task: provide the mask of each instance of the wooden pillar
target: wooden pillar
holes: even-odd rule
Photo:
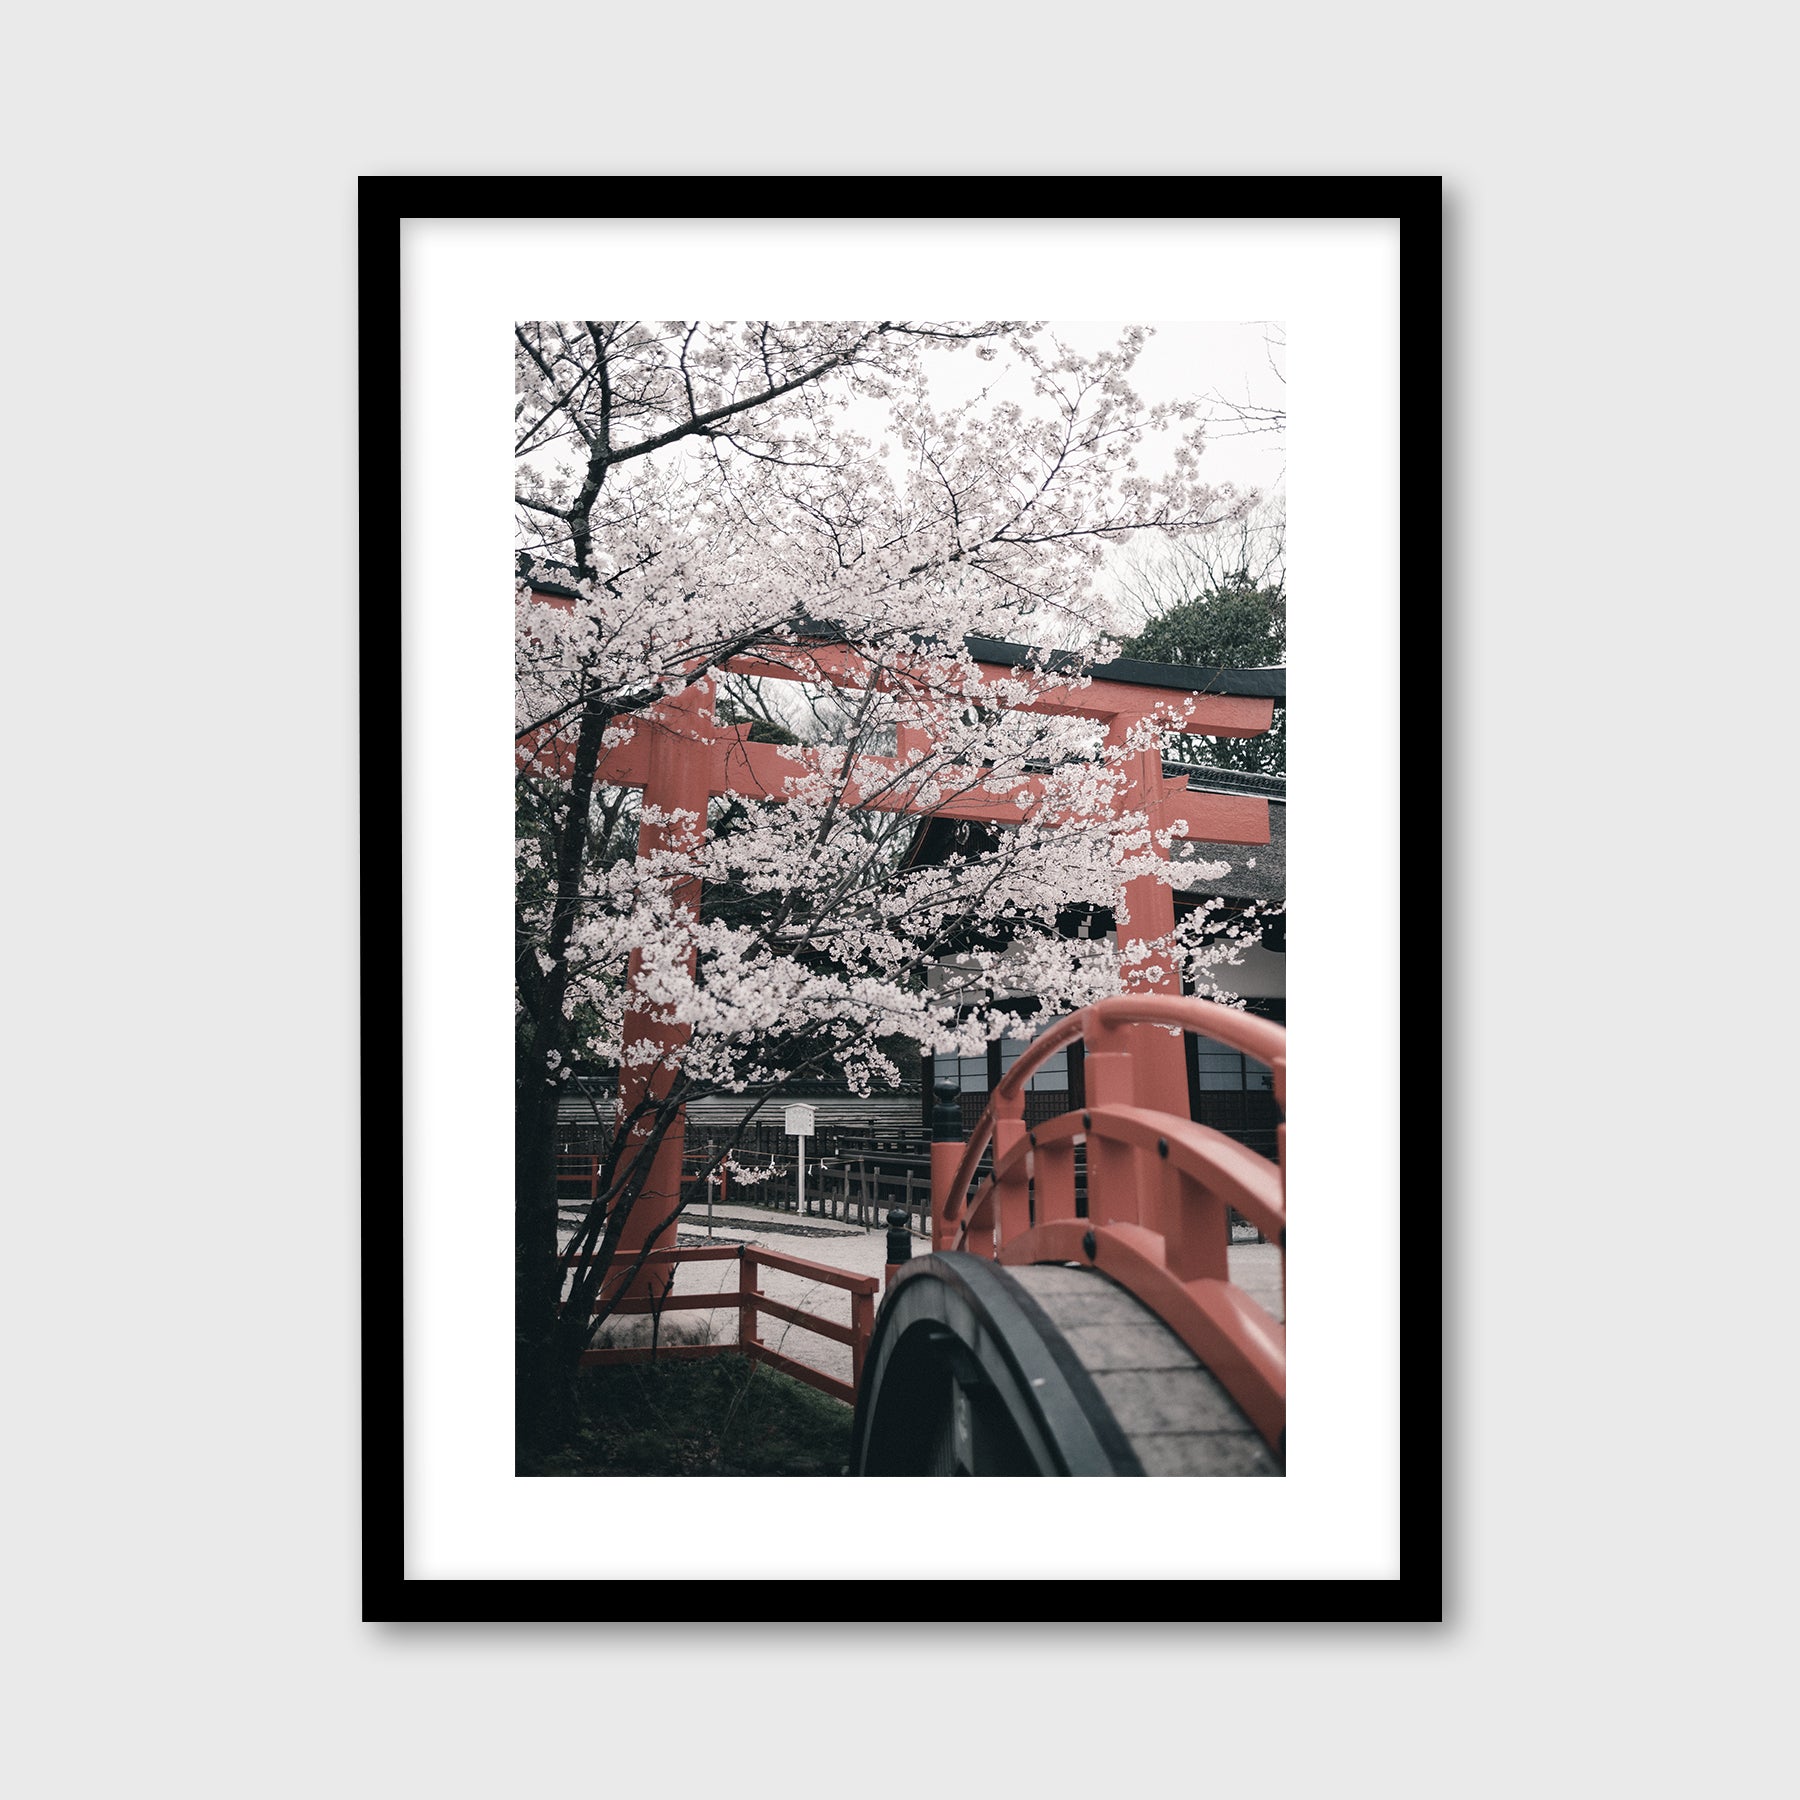
[[[650,734],[644,808],[695,816],[663,821],[647,819],[640,829],[638,851],[641,860],[669,851],[692,852],[704,838],[710,793],[712,706],[711,684],[696,683],[664,707],[661,720],[639,720],[635,729]],[[659,1144],[647,1181],[620,1236],[620,1257],[629,1262],[647,1243],[672,1248],[677,1231],[673,1223],[658,1229],[679,1203],[685,1117],[679,1113]],[[658,1048],[662,1059],[652,1064],[620,1063],[620,1117],[627,1116],[645,1094],[668,1095],[675,1075],[675,1060],[691,1035],[689,1026],[663,1021],[650,1012],[628,1006],[623,1027],[624,1047],[647,1041]],[[701,883],[694,877],[674,884],[671,897],[677,910],[698,917]],[[641,971],[642,951],[632,951],[628,966],[628,984],[635,989]],[[634,1294],[648,1292],[648,1270],[630,1290]],[[634,1129],[633,1141],[647,1133],[641,1125]]]
[[[1119,1031],[1120,1049],[1129,1051],[1134,1063],[1135,1104],[1186,1117],[1188,1108],[1185,1055],[1180,1034],[1152,1025],[1134,1025]],[[1154,876],[1141,876],[1123,885],[1121,910],[1129,917],[1118,924],[1120,950],[1167,937],[1175,929],[1174,894],[1171,882]],[[1145,812],[1153,832],[1168,825],[1161,797],[1164,783],[1160,739],[1156,745],[1133,754],[1125,766],[1127,779],[1115,803],[1121,812]],[[1171,959],[1165,956],[1128,978],[1129,990],[1181,993],[1181,981]],[[1136,718],[1119,714],[1108,723],[1108,745],[1122,746]],[[1159,847],[1157,853],[1167,861],[1167,847]]]
[[[873,1294],[853,1291],[851,1297],[852,1328],[854,1335],[852,1345],[852,1386],[859,1391],[866,1357],[872,1335],[875,1305]]]
[[[930,1154],[932,1191],[931,1196],[931,1240],[933,1251],[948,1250],[952,1234],[946,1215],[957,1171],[965,1149],[959,1093],[956,1084],[947,1081],[936,1086]]]
[[[739,1251],[738,1289],[739,1301],[738,1340],[741,1352],[749,1354],[748,1347],[757,1341],[755,1297],[757,1284],[755,1266],[746,1246]]]

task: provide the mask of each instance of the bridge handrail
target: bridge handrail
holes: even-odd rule
[[[1272,1068],[1276,1101],[1285,1112],[1285,1030],[1271,1021],[1195,997],[1148,993],[1117,995],[1072,1013],[1032,1039],[1003,1077],[972,1130],[954,1176],[942,1217],[947,1228],[963,1217],[968,1191],[999,1120],[1022,1120],[1026,1082],[1051,1056],[1077,1039],[1131,1024],[1167,1025],[1213,1038]]]

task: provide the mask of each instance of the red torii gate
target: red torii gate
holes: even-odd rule
[[[818,751],[751,742],[749,725],[722,724],[714,717],[712,683],[701,678],[670,698],[622,718],[632,735],[600,753],[596,780],[643,789],[646,806],[664,816],[640,826],[638,855],[692,851],[704,835],[708,801],[714,794],[785,801],[787,782],[826,767]],[[1222,673],[1117,662],[1097,668],[1084,687],[1055,686],[1013,703],[1018,709],[1085,717],[1103,724],[1108,745],[1122,747],[1141,721],[1168,713],[1177,694],[1181,730],[1201,736],[1251,737],[1271,729],[1272,698],[1212,691]],[[909,774],[907,756],[925,744],[925,734],[902,726],[895,758],[859,758],[864,775],[846,780],[841,795],[846,807],[925,814],[995,824],[1019,823],[1042,807],[1042,776],[1008,777],[1001,792],[989,790],[979,769]],[[1183,823],[1188,841],[1253,846],[1270,842],[1266,799],[1197,793],[1163,774],[1159,739],[1122,761],[1115,813],[1144,812],[1154,833]],[[730,658],[722,666],[731,672],[852,688],[903,680],[841,647],[796,645]],[[653,1229],[679,1202],[685,1120],[679,1113],[659,1147],[643,1192],[620,1238],[623,1255],[673,1246],[676,1226]],[[1154,1024],[1122,1026],[1119,1046],[1139,1061],[1138,1103],[1175,1114],[1187,1112],[1185,1061],[1175,1040]],[[690,1028],[632,1007],[624,1019],[623,1044],[650,1041],[661,1053],[654,1064],[620,1066],[621,1118],[644,1098],[666,1096]],[[1175,927],[1173,887],[1153,875],[1123,885],[1129,923],[1120,934],[1122,948],[1166,937]],[[520,745],[520,764],[566,775],[573,751],[551,728]],[[1021,647],[981,642],[974,660],[984,679],[1018,674],[1028,654]],[[1132,972],[1133,988],[1180,993],[1173,968],[1146,965]],[[700,881],[688,878],[673,889],[674,904],[697,916]],[[940,788],[961,777],[964,789],[925,801],[919,792],[928,780]],[[627,991],[637,986],[642,952],[631,952]],[[547,604],[571,604],[564,596],[539,593]]]

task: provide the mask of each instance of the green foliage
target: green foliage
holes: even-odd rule
[[[841,1475],[849,1463],[852,1413],[845,1405],[779,1372],[727,1351],[701,1358],[585,1370],[577,1383],[577,1413],[565,1444],[520,1466],[521,1475]]]
[[[1241,572],[1154,619],[1125,646],[1124,654],[1158,662],[1231,667],[1255,667],[1282,664],[1285,659],[1285,592],[1279,587],[1263,588]]]
[[[1282,586],[1260,587],[1251,576],[1240,572],[1156,617],[1121,648],[1123,657],[1199,667],[1252,668],[1285,664],[1285,594]],[[1172,740],[1172,753],[1183,760],[1216,767],[1285,775],[1285,707],[1276,705],[1272,730],[1263,737],[1245,740],[1182,735]]]

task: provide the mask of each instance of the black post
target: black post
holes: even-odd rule
[[[952,1081],[942,1081],[934,1084],[936,1103],[932,1118],[932,1142],[961,1142],[964,1138],[959,1083]]]
[[[911,1238],[910,1215],[905,1208],[895,1206],[887,1212],[887,1243],[886,1260],[890,1269],[911,1259]]]

